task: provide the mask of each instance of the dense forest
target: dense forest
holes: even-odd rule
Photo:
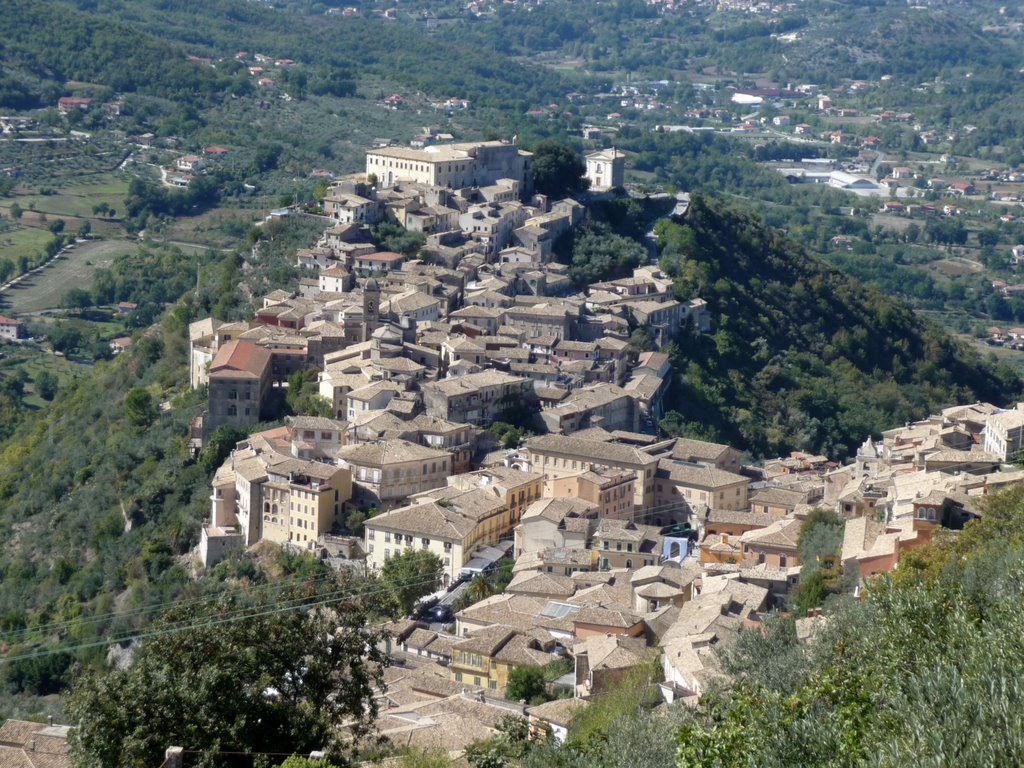
[[[843,459],[866,437],[950,403],[984,400],[1003,403],[1020,396],[1022,383],[1010,370],[990,365],[903,305],[841,273],[777,231],[766,227],[751,215],[730,208],[703,195],[694,195],[685,219],[660,221],[657,228],[662,268],[675,278],[679,296],[706,298],[716,323],[713,334],[680,341],[674,353],[679,373],[669,428],[703,434],[742,446],[757,455],[777,455],[799,448]]]

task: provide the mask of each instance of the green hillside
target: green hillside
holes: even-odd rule
[[[118,92],[162,96],[192,110],[252,90],[247,71],[234,57],[239,50],[293,60],[301,64],[301,75],[283,71],[276,75],[288,80],[290,90],[339,95],[355,92],[353,78],[371,74],[439,98],[458,95],[482,106],[507,108],[513,104],[546,103],[567,91],[557,74],[517,62],[478,45],[431,38],[415,27],[369,19],[347,19],[286,13],[239,0],[211,0],[201,3],[146,0],[81,0],[74,2],[11,0],[0,17],[0,54],[8,77],[0,84],[25,82],[40,92],[42,83],[86,82],[101,85]],[[188,55],[228,60],[215,68],[186,60]],[[11,86],[9,98],[24,101],[24,89]]]
[[[764,227],[756,218],[696,194],[684,219],[658,223],[662,268],[675,277],[678,295],[706,298],[714,320],[713,333],[681,344],[677,354],[678,381],[672,402],[690,431],[709,433],[762,455],[777,455],[798,448],[844,458],[866,437],[949,404],[982,400],[1002,403],[1020,396],[1022,383],[1010,370],[989,364],[905,306],[833,268],[778,231]]]

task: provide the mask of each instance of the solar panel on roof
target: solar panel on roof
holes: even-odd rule
[[[552,618],[560,619],[565,617],[580,610],[580,606],[553,601],[549,601],[540,613],[541,616]]]

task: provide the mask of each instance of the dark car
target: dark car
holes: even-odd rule
[[[418,620],[424,620],[428,619],[431,612],[438,604],[438,598],[435,597],[421,602],[416,608],[414,614],[414,618]]]
[[[443,604],[439,604],[430,609],[427,614],[430,621],[438,623],[448,623],[453,619],[454,615],[450,605]]]

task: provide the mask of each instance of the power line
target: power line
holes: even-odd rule
[[[95,614],[79,619],[70,619],[47,624],[0,632],[0,640],[6,640],[10,642],[18,642],[18,637],[31,634],[60,632],[59,630],[111,620],[136,618],[145,614],[177,606],[189,607],[216,600],[225,596],[231,596],[257,590],[280,591],[311,582],[320,582],[333,577],[333,572],[313,577],[297,577],[279,582],[258,585],[248,588],[240,584],[211,595],[183,600],[172,600],[121,612],[111,612],[103,614]]]
[[[220,615],[212,620],[199,622],[185,621],[175,623],[155,630],[62,647],[57,647],[0,658],[0,664],[45,657],[58,654],[152,638],[193,629],[202,629],[267,616],[341,602],[347,599],[358,598],[390,591],[391,587],[379,587],[371,590],[349,592],[342,590],[317,596],[312,602],[308,597],[293,598],[290,602],[300,601],[295,605],[279,607],[263,611],[247,612],[243,615]],[[436,578],[399,582],[404,587],[433,585],[437,583]]]

